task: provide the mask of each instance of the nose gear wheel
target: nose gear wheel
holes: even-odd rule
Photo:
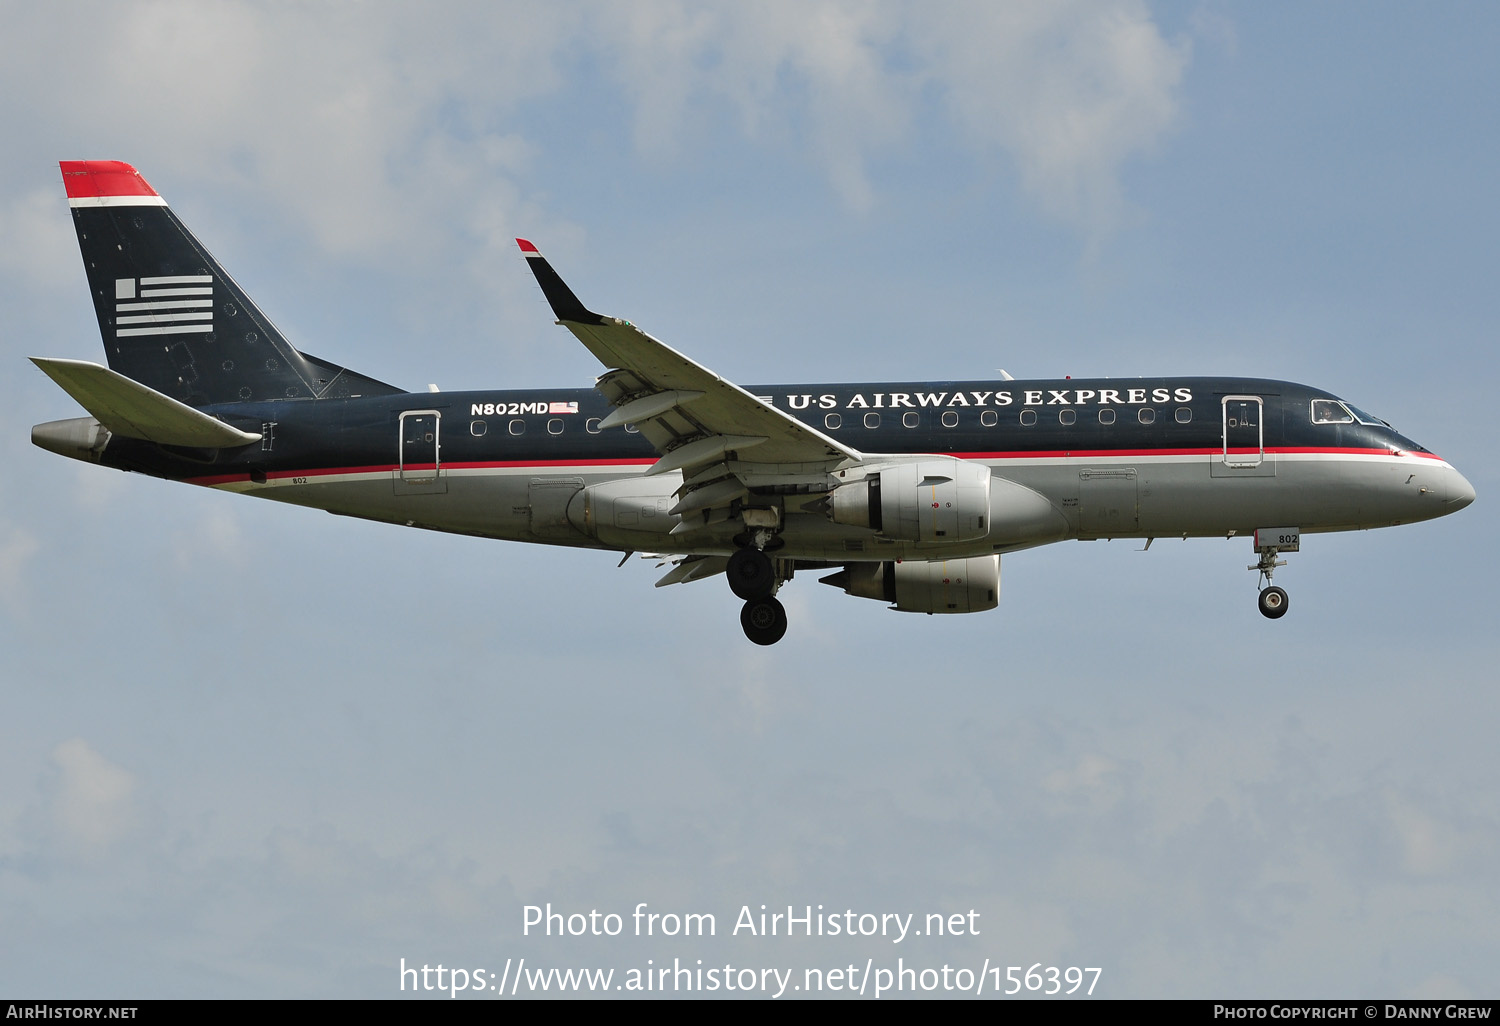
[[[1289,599],[1284,589],[1274,586],[1269,586],[1259,592],[1258,606],[1261,613],[1266,617],[1272,619],[1279,618],[1287,613]]]

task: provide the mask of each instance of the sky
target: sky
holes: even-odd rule
[[[290,4],[165,2],[34,4],[2,0],[0,48],[0,460],[0,997],[443,997],[400,967],[462,968],[474,998],[523,957],[528,970],[701,968],[733,981],[856,967],[843,983],[909,968],[919,997],[945,967],[1089,967],[1096,997],[1495,997],[1500,881],[1495,465],[1482,424],[1496,385],[1500,10],[1480,4],[1035,2]],[[1260,618],[1245,540],[1070,542],[1006,556],[1000,608],[962,617],[901,616],[801,577],[782,590],[792,627],[772,649],[746,643],[722,579],[656,590],[654,562],[404,530],[86,466],[30,445],[31,424],[82,414],[26,357],[101,358],[56,162],[65,158],[131,161],[300,349],[409,389],[587,386],[600,368],[552,318],[512,240],[534,239],[589,307],[625,318],[738,383],[1235,373],[1313,383],[1384,417],[1464,472],[1479,498],[1456,517],[1394,529],[1310,537],[1275,579],[1292,597],[1284,620]],[[884,935],[763,936],[738,922],[762,909],[877,919]],[[714,936],[637,936],[633,911],[714,916]],[[618,914],[618,936],[550,935],[526,917]],[[959,914],[962,931],[892,937],[889,924]]]

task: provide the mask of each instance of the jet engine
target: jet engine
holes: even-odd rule
[[[985,465],[944,457],[894,465],[835,489],[830,495],[828,517],[836,523],[869,528],[889,538],[919,542],[960,542],[984,538],[990,527],[990,469]]]
[[[912,561],[849,564],[841,571],[819,580],[823,583],[842,588],[847,594],[890,602],[896,610],[929,613],[964,613],[990,610],[998,605],[1000,585],[1000,555],[991,555],[948,560]]]

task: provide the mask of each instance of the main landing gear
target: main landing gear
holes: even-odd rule
[[[737,597],[747,600],[766,598],[774,594],[777,584],[772,561],[762,549],[747,546],[737,550],[729,559],[726,571],[730,588]]]
[[[750,532],[747,542],[730,557],[726,571],[730,587],[736,596],[745,600],[740,619],[747,638],[755,644],[766,646],[774,644],[785,635],[788,623],[784,607],[774,596],[781,583],[775,564],[765,550],[777,540],[770,530],[756,529]]]
[[[773,597],[747,600],[740,615],[741,624],[747,638],[756,644],[766,646],[774,644],[782,638],[786,632],[788,624],[787,616],[783,605]]]

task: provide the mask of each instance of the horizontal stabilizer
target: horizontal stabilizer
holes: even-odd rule
[[[242,431],[106,367],[85,361],[33,357],[32,361],[76,400],[107,429],[114,434],[168,445],[198,448],[226,448],[243,446],[260,440],[261,434]]]

